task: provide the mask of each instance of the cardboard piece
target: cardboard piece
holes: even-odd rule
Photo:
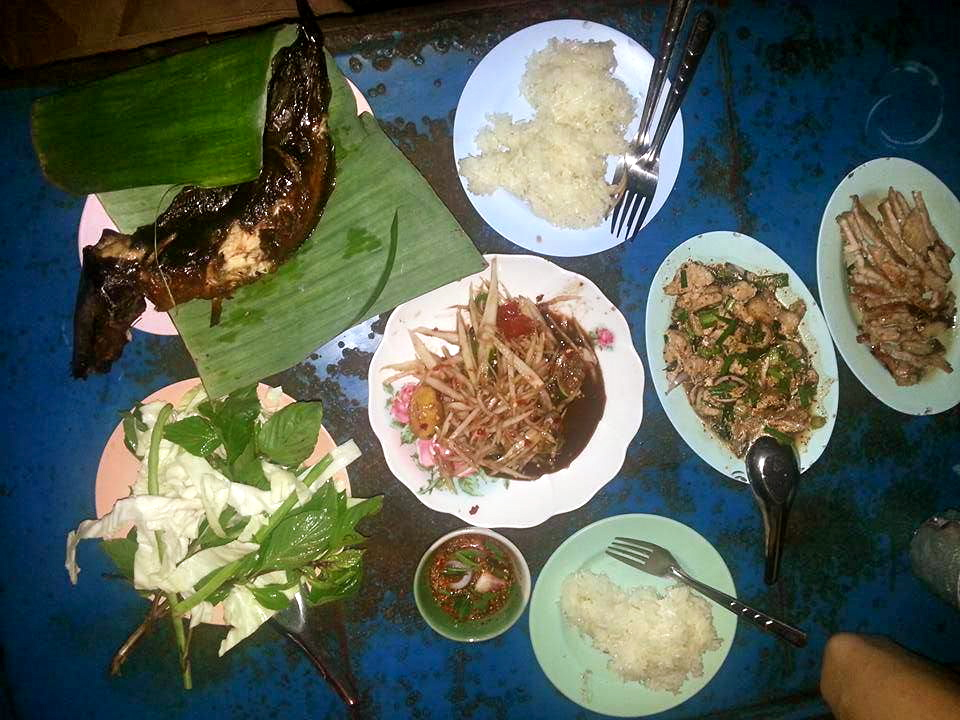
[[[9,69],[33,67],[59,61],[119,50],[127,50],[175,38],[200,34],[218,34],[297,17],[295,0],[139,0],[31,0],[27,2],[0,2],[0,56]],[[352,13],[352,8],[343,0],[308,0],[316,15]]]

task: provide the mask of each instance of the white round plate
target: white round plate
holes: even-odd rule
[[[569,699],[592,711],[619,717],[640,717],[661,712],[687,701],[707,685],[723,665],[737,630],[737,615],[708,600],[715,630],[721,641],[720,647],[703,654],[703,675],[687,678],[678,693],[650,689],[638,682],[626,682],[608,668],[610,657],[594,647],[591,641],[564,619],[559,603],[564,579],[581,570],[606,575],[616,584],[624,588],[647,586],[662,592],[676,581],[644,574],[606,555],[604,549],[618,536],[642,539],[669,549],[682,568],[698,579],[735,598],[736,589],[727,565],[714,547],[696,531],[674,520],[651,514],[626,514],[603,519],[581,529],[562,543],[547,561],[539,575],[530,602],[530,637],[537,661],[551,682]]]
[[[879,158],[864,163],[848,174],[836,188],[825,208],[820,226],[817,253],[817,275],[819,291],[827,324],[839,351],[854,374],[877,399],[897,411],[913,415],[936,414],[947,410],[960,403],[960,346],[956,327],[941,339],[947,349],[946,359],[956,370],[951,374],[931,369],[917,385],[898,386],[884,366],[873,356],[867,346],[857,342],[857,323],[848,297],[842,255],[842,242],[836,216],[851,209],[851,196],[856,194],[876,218],[876,207],[892,186],[909,197],[912,190],[922,192],[932,222],[946,244],[957,253],[950,266],[953,274],[949,287],[960,297],[960,237],[956,234],[960,226],[960,201],[936,176],[918,164],[899,158]]]
[[[388,389],[383,383],[395,372],[385,367],[416,357],[407,331],[420,326],[455,329],[455,305],[467,302],[470,286],[489,276],[489,269],[451,283],[399,306],[391,315],[369,369],[369,418],[391,472],[428,508],[457,516],[469,524],[481,527],[532,527],[559,513],[570,511],[583,505],[621,470],[627,447],[641,424],[644,373],[625,318],[589,279],[567,271],[542,258],[524,255],[485,255],[487,261],[497,258],[499,282],[513,295],[523,295],[530,298],[575,295],[574,299],[557,304],[562,311],[575,316],[585,329],[599,336],[597,351],[607,397],[603,415],[589,443],[568,467],[533,481],[505,481],[496,478],[478,482],[475,495],[436,489],[429,493],[420,492],[428,482],[429,472],[418,466],[416,444],[402,444],[401,427],[390,414],[393,397],[403,386],[417,382],[412,378],[403,378]],[[422,340],[436,353],[443,344],[439,339],[427,337]]]
[[[639,117],[653,65],[653,57],[640,44],[617,30],[593,22],[577,20],[556,20],[530,26],[506,38],[486,55],[470,76],[457,106],[453,132],[454,154],[457,165],[466,156],[479,154],[475,141],[478,131],[487,125],[487,116],[492,113],[508,113],[516,120],[529,119],[534,110],[520,94],[520,83],[529,55],[545,48],[551,38],[585,41],[614,41],[617,65],[613,75],[623,81],[637,101],[637,113]],[[533,214],[528,205],[502,188],[486,196],[471,193],[460,175],[464,190],[474,207],[491,227],[511,242],[533,252],[556,256],[582,256],[604,251],[624,241],[611,235],[607,221],[588,229],[559,228]],[[683,123],[679,111],[668,133],[660,159],[660,178],[652,205],[643,225],[649,224],[665,202],[676,181],[683,153]],[[608,158],[607,180],[611,181],[618,158]],[[633,138],[640,123],[637,116],[628,128],[626,137]],[[669,80],[662,95],[661,106],[669,88]]]
[[[787,304],[799,298],[805,302],[807,310],[798,330],[820,379],[815,405],[826,419],[824,427],[812,430],[798,448],[800,471],[805,471],[819,458],[829,441],[836,419],[839,395],[838,369],[829,331],[814,298],[795,272],[774,252],[753,238],[736,232],[716,231],[695,236],[674,249],[661,264],[650,286],[646,314],[645,331],[648,362],[655,390],[671,422],[691,449],[712,467],[730,478],[746,482],[745,463],[708,429],[692,409],[681,386],[668,393],[663,357],[664,334],[669,325],[674,298],[665,294],[662,289],[670,282],[681,265],[688,259],[710,264],[730,262],[758,274],[787,273],[789,280],[788,287],[777,290],[778,299]]]
[[[81,266],[83,261],[83,249],[89,245],[96,245],[105,229],[118,231],[117,226],[107,213],[96,194],[87,195],[82,212],[78,230],[78,253]],[[135,329],[157,335],[177,335],[178,332],[168,313],[157,311],[150,300],[146,298],[146,310],[132,325]],[[361,92],[350,80],[345,78],[357,102],[357,113],[372,112],[369,104]]]

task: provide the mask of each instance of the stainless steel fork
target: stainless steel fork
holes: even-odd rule
[[[624,174],[626,166],[638,162],[643,153],[650,146],[650,131],[653,118],[670,65],[675,50],[676,42],[690,6],[692,0],[671,0],[667,18],[661,35],[658,53],[654,61],[636,136],[619,161],[614,178],[613,184],[618,187],[625,182]]]
[[[633,239],[641,227],[653,201],[659,178],[659,157],[667,134],[685,96],[714,29],[715,22],[711,12],[702,11],[698,16],[687,39],[676,77],[667,96],[661,116],[649,147],[642,147],[646,135],[642,126],[637,144],[625,155],[621,180],[624,184],[623,194],[611,214],[611,233],[618,238],[626,229],[625,240]]]
[[[801,630],[759,611],[720,591],[695,579],[684,571],[670,552],[664,548],[653,543],[618,536],[606,551],[607,555],[630,566],[652,575],[663,577],[672,577],[692,587],[705,596],[739,616],[744,618],[763,630],[776,636],[798,647],[804,647],[807,642],[807,635]]]

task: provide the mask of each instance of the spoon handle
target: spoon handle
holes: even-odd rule
[[[670,569],[674,576],[692,587],[705,596],[739,616],[744,618],[762,630],[778,637],[798,647],[804,647],[807,643],[807,634],[801,630],[755,609],[724,593],[695,579],[679,568],[675,566]]]
[[[765,567],[764,578],[766,584],[771,585],[778,580],[785,539],[789,505],[777,505],[765,509],[763,513],[765,544]]]

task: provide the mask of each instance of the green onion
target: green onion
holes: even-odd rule
[[[718,318],[726,323],[726,327],[719,336],[716,341],[716,345],[722,345],[723,342],[735,332],[739,324],[736,319],[730,319],[723,317]]]
[[[798,389],[798,398],[802,406],[805,407],[809,406],[814,398],[816,393],[816,384],[812,383],[802,384]]]
[[[790,436],[768,425],[763,428],[764,432],[775,439],[782,445],[791,446],[793,445],[793,438]]]
[[[478,552],[474,550],[458,550],[453,557],[468,567],[475,569],[479,567],[478,563],[476,562],[479,556]]]
[[[781,358],[782,362],[789,367],[792,371],[797,372],[802,369],[803,363],[801,359],[789,353],[782,353]]]
[[[811,423],[811,428],[817,429],[823,427],[826,423],[826,418],[822,416],[816,415],[810,415]]]
[[[789,281],[787,273],[778,273],[769,275],[761,276],[757,278],[757,283],[771,289],[782,288],[787,286]]]
[[[731,354],[724,357],[719,374],[722,376],[728,374],[732,365],[733,361],[736,359],[736,355]]]
[[[471,607],[470,597],[461,594],[454,602],[453,608],[456,613],[459,620],[464,620],[469,616]]]
[[[724,381],[708,389],[711,394],[718,395],[727,395],[731,391],[737,387],[737,383],[730,381]]]
[[[710,309],[702,310],[696,313],[702,327],[707,328],[714,326],[718,322],[719,317],[714,310]]]
[[[680,275],[680,284],[681,288],[686,289],[688,284],[686,270],[685,268],[681,268]]]

